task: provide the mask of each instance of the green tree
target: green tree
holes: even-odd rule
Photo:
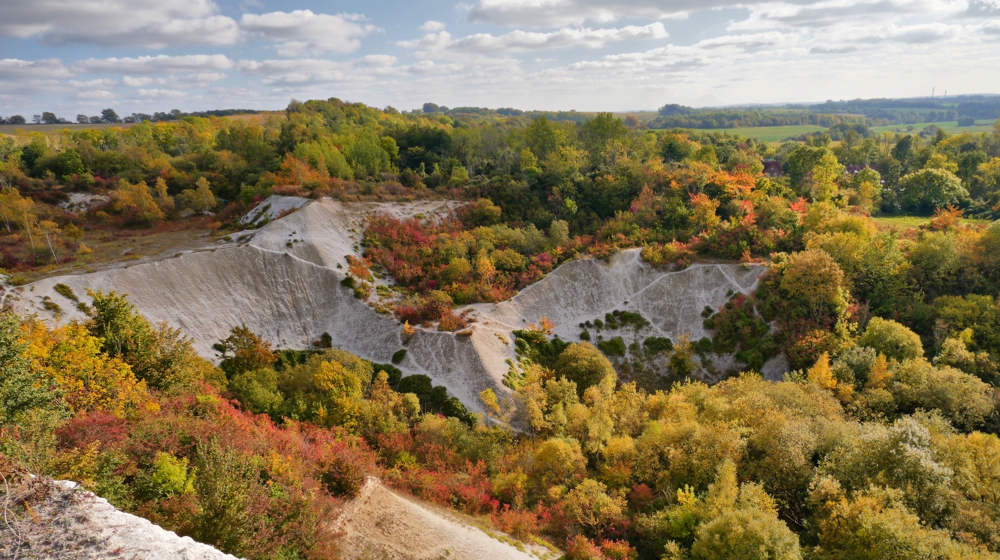
[[[65,177],[84,174],[86,170],[79,152],[73,149],[63,149],[57,157],[56,164],[59,176]]]
[[[832,152],[825,148],[817,148],[806,146],[799,146],[790,153],[784,166],[786,173],[795,189],[802,194],[809,194],[807,189],[808,183],[807,179],[815,166],[827,155],[833,156]]]
[[[197,355],[192,346],[191,340],[183,335],[180,330],[163,323],[154,326],[147,321],[127,299],[127,295],[120,295],[113,291],[106,294],[87,290],[93,300],[94,314],[88,325],[90,332],[102,341],[102,350],[112,357],[119,357],[130,366],[137,378],[156,388],[164,388],[187,384],[200,379],[217,382],[217,373],[209,363]]]
[[[544,116],[539,118],[534,119],[524,132],[526,143],[532,154],[542,161],[546,159],[550,153],[554,153],[562,142],[564,136],[560,130],[547,119]]]
[[[941,169],[923,169],[900,178],[898,199],[903,209],[924,214],[930,214],[935,210],[950,205],[956,205],[968,197],[968,193],[962,185],[960,179],[951,172]]]
[[[919,335],[896,321],[883,319],[879,317],[874,317],[869,322],[864,333],[859,340],[859,345],[872,348],[889,358],[901,361],[921,357],[924,353],[922,344]]]
[[[837,195],[839,188],[837,184],[844,172],[844,166],[839,163],[833,152],[825,151],[816,162],[809,173],[808,180],[811,198],[815,201],[822,202],[831,200]]]
[[[561,353],[553,368],[556,374],[576,383],[578,393],[581,397],[586,389],[599,383],[606,377],[617,377],[616,371],[611,363],[602,352],[591,344],[586,342],[572,344]]]
[[[581,127],[579,137],[584,147],[589,153],[592,165],[599,161],[602,153],[611,141],[624,139],[628,134],[628,129],[624,124],[621,119],[614,117],[612,113],[605,112],[586,122]]]

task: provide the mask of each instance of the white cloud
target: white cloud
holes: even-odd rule
[[[86,43],[117,47],[132,46],[159,48],[168,46],[219,45],[235,44],[239,37],[239,29],[234,19],[218,14],[218,6],[211,0],[35,0],[21,1],[5,1],[0,22],[0,34],[17,37],[39,37],[44,44],[59,45]]]
[[[135,93],[135,97],[143,99],[177,99],[186,97],[190,95],[188,92],[171,89],[140,89]]]
[[[115,94],[110,91],[106,90],[87,90],[76,94],[76,97],[80,99],[87,99],[92,100],[107,99],[116,98]]]
[[[586,28],[566,28],[546,33],[517,30],[498,36],[486,33],[475,34],[455,39],[445,31],[429,34],[418,40],[398,42],[398,46],[417,49],[426,53],[440,52],[446,50],[464,52],[491,53],[516,53],[552,49],[576,47],[601,48],[610,43],[630,40],[661,39],[669,37],[662,23],[656,22],[645,26],[629,26],[621,28],[592,29]]]
[[[282,56],[294,57],[312,53],[335,52],[341,53],[354,52],[360,45],[359,39],[375,30],[374,26],[362,22],[364,17],[353,14],[340,14],[336,15],[316,14],[309,10],[297,10],[290,12],[273,12],[259,15],[247,14],[242,16],[240,23],[243,30],[259,34],[269,39],[279,42],[277,53]]]
[[[431,33],[441,31],[445,29],[446,25],[442,22],[431,20],[427,20],[419,29],[424,32]]]
[[[202,85],[226,79],[230,76],[226,74],[217,72],[201,72],[203,73],[198,73],[176,76],[174,79],[175,83],[182,83],[196,85]]]
[[[468,8],[468,20],[474,23],[486,23],[518,27],[554,27],[574,25],[581,25],[586,22],[608,23],[624,18],[655,20],[686,17],[689,11],[716,7],[742,5],[741,0],[671,0],[667,2],[660,0],[480,0]]]
[[[127,86],[134,87],[140,87],[144,86],[149,85],[157,81],[149,77],[145,77],[135,78],[128,76],[124,76],[122,79],[122,83]]]
[[[221,53],[212,55],[193,55],[171,56],[163,55],[128,58],[87,59],[73,65],[73,69],[82,73],[111,73],[152,74],[185,71],[189,72],[223,70],[233,68],[234,62]]]
[[[870,36],[858,38],[858,42],[873,42],[892,41],[913,44],[921,44],[942,41],[961,33],[962,29],[960,26],[951,26],[940,23],[932,23],[898,27],[892,26],[878,31]]]
[[[345,79],[350,73],[351,65],[322,59],[288,59],[286,60],[266,60],[260,61],[248,60],[240,61],[238,69],[247,74],[262,76],[262,83],[268,85],[309,84],[334,82]]]
[[[361,62],[364,66],[377,68],[382,67],[388,67],[393,65],[397,62],[397,58],[395,56],[387,55],[368,55],[362,58]]]
[[[30,61],[15,59],[0,59],[0,80],[50,79],[70,77],[71,73],[59,59],[45,59]]]

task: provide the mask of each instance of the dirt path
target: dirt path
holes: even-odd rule
[[[559,557],[538,545],[519,544],[521,549],[493,537],[464,521],[454,513],[429,505],[421,504],[412,498],[402,496],[388,489],[376,479],[370,477],[358,497],[351,501],[333,526],[343,533],[338,550],[343,559],[385,559],[389,560],[458,559],[521,560]]]

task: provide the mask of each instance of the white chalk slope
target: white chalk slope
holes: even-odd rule
[[[453,202],[421,202],[401,204],[347,203],[326,199],[314,201],[250,234],[234,234],[239,241],[210,250],[183,254],[174,258],[72,276],[48,278],[21,289],[14,304],[23,312],[53,318],[40,304],[46,295],[67,311],[58,321],[84,318],[71,303],[52,289],[58,283],[68,284],[83,300],[87,288],[124,293],[151,321],[165,321],[186,331],[204,357],[213,357],[212,344],[225,337],[233,326],[244,324],[279,347],[305,348],[327,331],[333,338],[333,345],[377,362],[387,363],[403,345],[400,323],[376,312],[339,283],[346,275],[346,255],[359,253],[365,218],[375,211],[402,217],[451,211]],[[400,367],[407,374],[426,374],[473,409],[478,409],[478,394],[488,387],[505,394],[502,378],[509,368],[505,360],[514,356],[510,332],[546,316],[556,324],[556,333],[566,340],[577,340],[579,322],[596,319],[615,309],[638,311],[652,323],[652,332],[675,339],[687,333],[695,340],[705,335],[700,314],[705,305],[720,306],[730,293],[752,291],[764,269],[733,264],[700,264],[678,272],[661,271],[642,262],[637,249],[619,253],[606,262],[592,258],[566,263],[507,302],[469,306],[476,321],[471,337],[419,328]],[[271,207],[285,209],[298,206],[302,199],[270,198]]]

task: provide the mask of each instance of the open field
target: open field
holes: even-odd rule
[[[135,123],[104,123],[82,124],[73,123],[67,124],[28,124],[0,124],[0,134],[12,135],[17,129],[22,129],[28,132],[54,133],[64,129],[74,130],[91,129],[103,129],[112,127],[129,128]],[[238,120],[262,125],[270,116],[285,116],[283,111],[270,111],[253,114],[247,114],[231,115],[220,117],[229,120]]]
[[[778,142],[790,137],[796,136],[807,133],[825,131],[825,127],[810,125],[791,125],[789,126],[757,127],[744,127],[717,129],[693,129],[703,132],[727,133],[733,135],[745,136],[766,142]]]
[[[950,134],[960,134],[966,132],[974,133],[989,132],[993,131],[993,123],[986,121],[977,121],[976,126],[971,126],[961,127],[957,125],[957,121],[947,121],[949,122],[925,123],[919,123],[908,125],[891,125],[880,127],[873,127],[872,131],[876,133],[887,132],[918,132],[931,125],[935,125],[943,129]]]
[[[6,124],[0,125],[0,134],[12,135],[17,129],[22,129],[28,132],[33,132],[54,133],[60,130],[67,129],[73,130],[92,129],[103,129],[111,127],[130,128],[134,123],[106,123],[84,124],[29,124]]]

